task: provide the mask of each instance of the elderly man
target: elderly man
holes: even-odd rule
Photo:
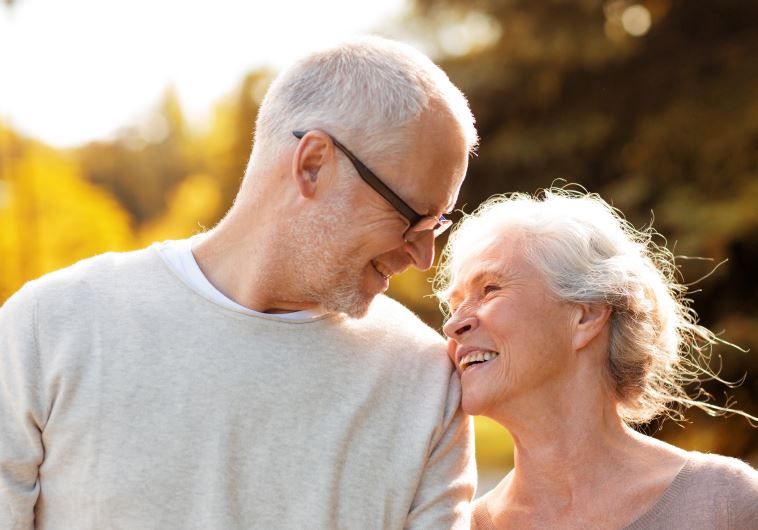
[[[0,528],[221,528],[467,528],[473,477],[470,426],[459,410],[460,388],[439,336],[399,304],[383,296],[391,276],[411,266],[427,270],[433,261],[434,238],[450,224],[442,215],[453,208],[477,137],[465,98],[430,60],[409,47],[380,39],[363,39],[310,55],[283,73],[272,85],[260,109],[253,152],[237,200],[222,222],[209,232],[184,241],[167,241],[136,252],[98,256],[25,285],[0,311]]]

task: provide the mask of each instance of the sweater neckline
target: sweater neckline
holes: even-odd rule
[[[692,455],[689,454],[683,466],[663,493],[653,505],[643,514],[628,525],[622,528],[622,530],[633,530],[639,528],[647,528],[652,523],[658,520],[662,513],[666,511],[667,506],[677,498],[684,488],[688,480],[694,471],[695,464]]]
[[[662,494],[648,510],[628,525],[623,527],[621,530],[633,530],[647,528],[659,518],[669,504],[676,499],[684,488],[690,476],[693,475],[695,464],[691,453],[687,458],[683,466]],[[488,526],[477,526],[478,530],[496,530],[496,527],[487,507],[485,502],[477,502],[474,507],[472,517],[479,523],[483,523]]]

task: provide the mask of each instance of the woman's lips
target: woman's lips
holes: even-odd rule
[[[485,363],[498,357],[500,353],[489,350],[472,350],[474,351],[469,351],[460,356],[458,360],[458,366],[462,373],[463,372],[472,365]]]

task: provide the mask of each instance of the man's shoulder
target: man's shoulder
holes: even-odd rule
[[[411,364],[420,366],[425,370],[431,370],[434,366],[446,374],[452,370],[452,365],[447,358],[445,341],[441,335],[424,322],[408,308],[396,300],[380,294],[375,298],[367,315],[355,324],[359,326],[354,330],[363,336],[376,337],[384,350],[392,357],[402,357],[408,370]]]
[[[127,286],[131,276],[139,277],[157,263],[149,247],[139,250],[124,252],[109,252],[83,259],[71,265],[46,274],[34,280],[29,281],[20,291],[29,296],[46,298],[52,296],[62,300],[74,291],[92,289],[100,290],[105,286],[122,287]]]
[[[395,335],[405,335],[418,341],[427,343],[431,346],[439,346],[445,342],[440,334],[424,322],[410,309],[398,301],[385,295],[378,295],[374,300],[366,317],[368,323],[384,327],[389,332]]]

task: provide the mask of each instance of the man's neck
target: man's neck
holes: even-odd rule
[[[280,240],[271,230],[276,228],[272,223],[262,224],[252,227],[246,226],[244,230],[240,229],[245,223],[238,222],[234,211],[212,230],[197,239],[193,244],[192,252],[201,270],[211,284],[228,298],[243,306],[256,311],[268,313],[285,313],[303,310],[319,310],[318,303],[312,302],[291,300],[286,287],[297,284],[290,279],[290,263],[282,257],[282,247],[276,243]]]

